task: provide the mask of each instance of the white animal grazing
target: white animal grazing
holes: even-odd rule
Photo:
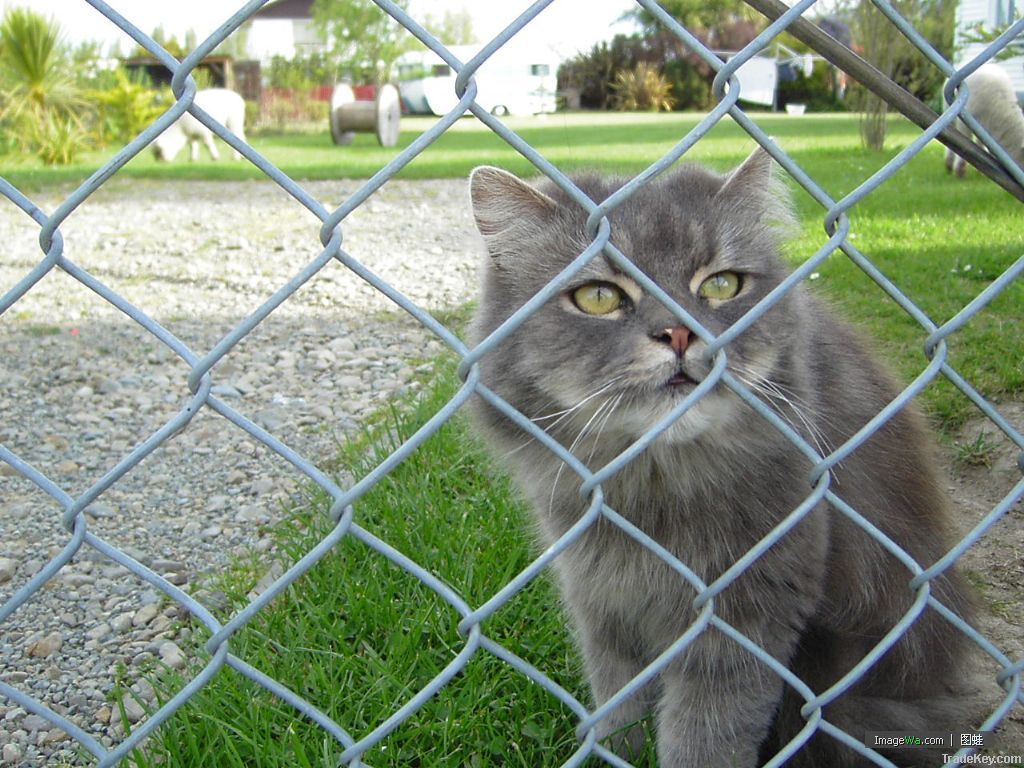
[[[206,146],[213,160],[219,160],[219,153],[215,145],[213,132],[199,121],[190,113],[186,112],[155,139],[152,145],[156,160],[171,161],[186,143],[190,143],[190,157],[193,162],[199,159],[199,141]],[[197,91],[194,98],[194,103],[223,125],[240,139],[245,141],[244,126],[245,105],[243,98],[236,92],[226,89],[207,89]],[[233,158],[237,160],[242,156],[236,151],[232,150]]]
[[[1018,165],[1024,166],[1024,118],[1011,81],[1004,68],[989,62],[964,79],[969,91],[966,108],[986,129]],[[945,157],[947,171],[954,171],[958,177],[964,177],[967,163],[947,147]],[[971,131],[962,121],[957,120],[957,128],[970,136]]]

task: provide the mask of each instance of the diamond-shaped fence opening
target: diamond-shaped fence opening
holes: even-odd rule
[[[887,2],[873,3],[949,81],[944,112],[936,114],[807,19],[814,1],[747,0],[769,22],[762,33],[726,61],[652,0],[636,3],[714,72],[714,104],[692,129],[682,128],[672,149],[605,199],[595,199],[477,100],[476,71],[552,3],[535,2],[468,61],[461,61],[401,7],[387,0],[373,1],[455,70],[455,106],[363,183],[296,183],[194,104],[196,65],[265,4],[249,1],[180,62],[113,8],[93,0],[89,4],[173,72],[174,104],[92,176],[70,191],[36,193],[0,180],[6,204],[0,224],[19,256],[3,266],[4,411],[0,423],[4,600],[0,610],[0,735],[7,737],[0,764],[39,764],[60,751],[113,766],[140,747],[218,676],[244,677],[298,721],[321,729],[326,759],[348,765],[377,764],[390,734],[423,716],[427,703],[478,680],[473,670],[494,663],[559,708],[566,723],[505,723],[494,728],[534,738],[560,726],[577,740],[551,763],[630,765],[597,737],[603,719],[660,677],[705,632],[741,648],[757,680],[781,684],[802,701],[799,732],[764,764],[782,765],[811,738],[840,740],[878,766],[892,764],[828,721],[827,705],[851,687],[928,611],[953,624],[985,659],[986,711],[963,730],[1021,732],[1020,502],[1024,489],[1020,407],[990,402],[951,363],[948,348],[964,325],[979,322],[1024,270],[1024,256],[979,281],[977,295],[950,319],[935,320],[857,244],[848,215],[937,138],[1018,199],[1024,200],[1024,174],[965,111],[964,78],[1021,36],[1021,21],[957,69]],[[502,399],[480,364],[577,276],[602,257],[706,343],[709,369],[703,382],[643,436],[603,466],[592,466]],[[824,212],[824,235],[774,291],[718,335],[705,328],[619,249],[609,218],[719,126],[730,122],[769,153]],[[485,401],[549,450],[563,482],[578,485],[586,501],[583,515],[544,552],[511,569],[503,587],[478,598],[445,582],[431,562],[413,560],[404,549],[405,534],[360,517],[360,500],[391,482],[473,397]],[[795,445],[807,462],[809,482],[791,513],[710,583],[605,499],[604,486],[714,388],[728,388]],[[923,351],[916,379],[842,446],[819,443],[812,427],[781,417],[768,393],[728,370],[729,346],[833,258],[863,272],[868,290],[920,328]],[[814,690],[716,609],[716,599],[798,526],[824,500],[905,565],[914,601],[902,620],[827,690]],[[440,208],[397,174],[468,113],[516,150],[587,216],[587,241],[571,263],[474,348],[427,308],[464,303],[472,296],[475,248],[463,183],[442,183]],[[879,432],[920,392],[938,382],[961,390],[994,434],[1005,436],[1015,455],[1001,477],[1015,477],[991,500],[970,499],[957,544],[937,563],[919,563],[846,503],[829,472]],[[541,575],[595,525],[617,527],[637,550],[661,558],[693,593],[694,623],[598,706],[528,640],[529,606],[554,600]],[[414,600],[443,628],[446,659],[394,684],[385,658],[370,696],[390,696],[390,715],[367,720],[356,703],[365,692],[286,687],[239,652],[240,632],[259,623],[270,601],[297,597],[329,556],[366,561],[390,589],[398,620]],[[742,105],[737,70],[783,32],[791,34],[922,128],[898,154],[837,200],[801,168]],[[118,171],[187,110],[277,184],[231,190],[245,196],[247,215],[209,232],[207,221],[234,216],[215,202],[184,221]],[[226,610],[221,595],[191,586],[183,556],[165,546],[178,530],[204,547],[199,559],[271,545],[260,533],[282,504],[321,509],[321,539],[265,574],[240,610]],[[460,359],[457,392],[380,456],[336,476],[321,442],[307,440],[326,424],[349,433],[424,375],[443,351]],[[1005,535],[995,552],[1013,615],[969,625],[933,594],[934,580],[983,541]],[[312,653],[367,656],[372,650],[357,638],[394,627],[352,627],[347,607],[338,634]],[[151,660],[182,673],[176,688],[159,697],[138,670]],[[500,741],[467,747],[465,765],[509,764]],[[436,276],[421,274],[405,256],[418,249],[445,263]],[[988,152],[952,129],[960,116],[981,136]],[[338,583],[339,593],[366,600],[371,584]],[[459,740],[459,711],[444,711],[447,739]],[[461,550],[451,534],[434,552],[440,558]],[[401,754],[397,764],[430,765],[430,755]],[[192,194],[214,201],[217,186],[201,183]],[[963,759],[979,746],[965,741],[948,749]],[[75,306],[65,328],[48,311]],[[141,253],[168,273],[146,275]],[[38,240],[38,251],[26,258],[25,233]],[[126,681],[121,696],[108,695],[115,680]],[[402,228],[397,239],[378,236],[387,227]],[[755,697],[754,677],[747,690],[722,695]],[[474,509],[457,513],[472,524]]]

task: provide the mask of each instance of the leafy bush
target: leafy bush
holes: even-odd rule
[[[830,66],[818,65],[813,68],[811,77],[806,77],[802,71],[795,71],[793,79],[780,79],[777,92],[778,108],[783,110],[787,104],[805,104],[808,111],[845,111],[848,107],[836,94],[836,88],[833,80],[834,72]]]
[[[42,113],[38,122],[32,124],[30,134],[35,153],[46,165],[67,165],[73,163],[88,141],[87,133],[80,122],[67,115],[57,114],[51,111]]]
[[[96,106],[97,116],[95,134],[100,145],[115,142],[123,144],[132,140],[155,120],[164,111],[158,100],[159,93],[146,84],[143,76],[132,76],[121,67],[115,71],[114,83],[105,90],[91,91],[89,96]]]
[[[610,109],[615,107],[615,95],[614,84],[619,73],[632,70],[642,61],[650,61],[655,57],[647,47],[647,41],[638,35],[627,36],[619,34],[612,41],[597,44],[588,52],[580,54],[561,65],[558,71],[558,88],[563,91],[574,90],[579,92],[580,107],[592,109]]]
[[[674,105],[674,100],[671,94],[671,85],[654,66],[646,62],[641,62],[631,70],[618,72],[613,86],[615,107],[621,111],[670,111]]]
[[[671,96],[675,103],[676,109],[689,110],[705,110],[712,104],[711,78],[710,69],[705,65],[695,63],[687,58],[680,58],[668,62],[665,66],[662,74],[669,83],[671,91]]]

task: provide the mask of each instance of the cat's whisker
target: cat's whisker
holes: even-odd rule
[[[576,411],[588,402],[598,396],[602,394],[621,380],[624,377],[620,374],[606,382],[591,393],[572,406],[556,412],[532,418],[531,421],[538,422],[558,417],[558,421]]]
[[[626,394],[625,392],[620,392],[614,399],[611,406],[606,409],[605,414],[599,425],[595,436],[592,442],[591,449],[586,462],[589,465],[592,461],[605,428],[613,414],[618,408]]]
[[[796,424],[782,410],[782,405],[788,406],[801,424],[817,450],[822,456],[826,456],[832,452],[833,448],[827,438],[807,412],[805,408],[797,403],[802,399],[797,395],[790,396],[784,393],[781,386],[764,376],[749,370],[745,369],[734,371],[738,379],[756,392],[767,398],[774,406],[778,415],[796,430],[800,431]]]
[[[621,381],[625,377],[620,374],[605,382],[592,392],[572,406],[553,413],[531,418],[532,422],[537,423],[544,420],[555,418],[554,422],[543,427],[544,431],[551,434],[559,424],[577,412],[589,402],[607,391]],[[514,455],[534,442],[537,438],[532,437],[503,455],[506,457]]]
[[[607,411],[614,410],[614,405],[609,408],[610,403],[617,403],[621,397],[621,394],[617,396],[611,396],[604,400],[587,421],[568,448],[568,452],[575,454],[575,450],[583,440],[587,437],[591,430],[591,426]],[[556,490],[562,473],[567,465],[564,460],[560,465],[552,485],[551,493],[549,499],[549,510],[553,507]]]

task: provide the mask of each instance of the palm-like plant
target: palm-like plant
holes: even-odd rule
[[[62,144],[69,144],[68,137],[77,134],[84,136],[79,116],[84,104],[70,65],[71,57],[61,38],[59,24],[26,8],[10,8],[0,22],[0,128],[7,143],[50,157],[55,157],[38,144],[49,136],[59,136]],[[57,157],[67,157],[67,151],[62,151]]]
[[[634,69],[620,71],[617,75],[613,86],[614,94],[613,102],[617,109],[625,111],[670,111],[674,105],[674,100],[671,94],[671,86],[655,66],[647,62],[640,62]]]

